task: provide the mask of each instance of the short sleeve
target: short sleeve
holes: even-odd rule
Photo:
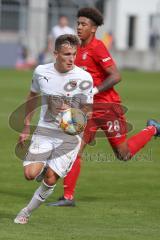
[[[40,92],[39,79],[39,75],[37,71],[37,68],[36,68],[33,74],[31,88],[30,90],[33,92],[38,93]]]
[[[97,63],[98,61],[104,70],[105,69],[108,67],[109,67],[113,65],[115,65],[115,64],[109,52],[102,41],[99,41],[98,45],[95,47],[93,51],[94,51],[93,57]]]

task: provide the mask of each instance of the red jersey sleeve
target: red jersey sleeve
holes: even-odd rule
[[[99,42],[95,48],[94,47],[93,53],[94,51],[93,57],[97,63],[98,61],[99,63],[102,67],[104,69],[113,65],[115,65],[115,63],[112,58],[109,52],[102,41],[99,41]]]

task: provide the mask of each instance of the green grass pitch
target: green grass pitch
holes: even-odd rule
[[[31,76],[33,74],[29,71],[19,72],[12,70],[0,70],[0,94],[1,98],[0,107],[0,170],[0,239],[7,240],[64,240],[107,240],[160,240],[160,234],[160,139],[152,140],[134,159],[129,162],[122,162],[114,158],[110,147],[105,139],[98,139],[94,147],[89,146],[86,150],[81,174],[76,191],[76,197],[77,207],[73,208],[57,208],[42,206],[33,214],[28,225],[14,225],[13,220],[18,211],[29,201],[34,191],[37,187],[38,183],[26,181],[23,176],[23,170],[21,161],[17,159],[14,153],[14,147],[18,138],[18,134],[9,127],[8,120],[9,116],[13,110],[24,101],[26,95],[29,89]],[[127,119],[133,124],[134,128],[129,135],[134,134],[144,127],[148,118],[160,119],[160,73],[149,73],[124,71],[122,74],[123,80],[116,88],[120,93],[124,105],[128,106]],[[52,201],[62,194],[62,186],[61,181],[57,184],[55,192],[47,201]]]

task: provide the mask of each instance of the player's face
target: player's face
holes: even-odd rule
[[[64,27],[68,26],[69,25],[67,17],[64,16],[60,18],[59,21],[59,26]]]
[[[58,71],[61,72],[67,72],[73,69],[74,65],[74,63],[76,56],[77,48],[76,46],[72,46],[69,44],[65,44],[63,45],[62,45],[60,49],[57,51],[55,51],[55,55],[56,61],[55,65]]]
[[[81,41],[84,41],[92,37],[92,35],[93,37],[95,33],[97,28],[92,21],[92,20],[89,19],[85,17],[79,17],[77,23],[77,33]]]

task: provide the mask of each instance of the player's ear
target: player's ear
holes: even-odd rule
[[[53,53],[54,57],[56,58],[58,54],[58,51],[54,50]]]
[[[92,31],[90,32],[95,33],[96,33],[97,29],[97,26],[95,25],[92,26]]]

